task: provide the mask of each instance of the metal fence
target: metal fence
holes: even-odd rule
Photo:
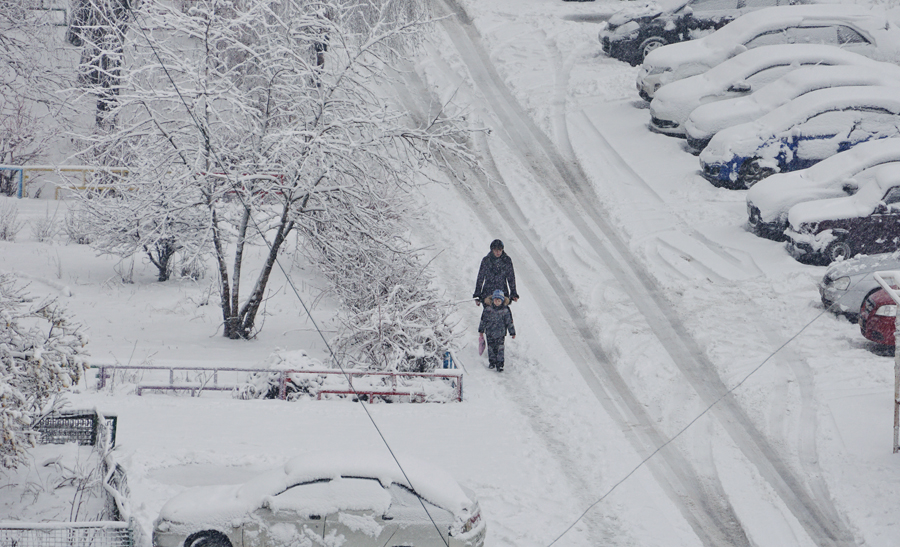
[[[420,373],[347,370],[276,370],[226,367],[162,367],[142,365],[94,365],[98,370],[98,389],[113,388],[117,375],[123,377],[127,373],[137,395],[147,391],[189,392],[191,396],[196,396],[205,391],[223,391],[236,393],[246,386],[250,375],[267,375],[272,377],[273,398],[288,399],[291,391],[299,384],[309,384],[303,379],[326,378],[331,379],[328,385],[321,385],[309,388],[307,394],[317,399],[329,395],[358,397],[369,402],[381,400],[420,402],[451,400],[461,402],[463,398],[463,374],[457,369],[437,369],[441,372]],[[443,383],[451,393],[447,399],[431,397],[424,388],[427,383]]]
[[[8,522],[0,522],[0,547],[131,547],[135,545],[135,525],[131,522],[108,521],[90,522],[30,523]]]
[[[105,428],[101,428],[101,418],[96,412],[74,411],[64,411],[45,416],[34,429],[40,434],[39,440],[40,444],[62,444],[73,441],[83,446],[94,446],[98,443],[101,430],[106,432],[106,437],[102,440],[107,448],[115,447],[117,416],[104,416]]]
[[[147,544],[146,538],[141,527],[133,518],[129,517],[127,477],[123,468],[115,462],[110,452],[115,442],[117,416],[105,416],[96,411],[65,411],[44,417],[35,429],[40,433],[40,443],[53,444],[75,442],[87,446],[92,446],[103,456],[99,467],[103,477],[103,490],[106,496],[105,508],[100,518],[109,520],[70,522],[45,522],[37,523],[15,522],[0,522],[0,547],[133,547]]]

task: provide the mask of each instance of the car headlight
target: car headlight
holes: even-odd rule
[[[850,284],[850,277],[845,276],[833,280],[828,284],[832,287],[837,290],[841,290],[842,291],[847,290]]]
[[[672,71],[672,67],[653,67],[649,69],[648,75],[657,75]]]
[[[877,316],[896,317],[897,313],[897,307],[896,303],[891,305],[886,305],[879,307],[875,314]]]

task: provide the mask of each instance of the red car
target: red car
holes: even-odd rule
[[[869,340],[887,346],[895,346],[895,325],[897,310],[897,306],[888,293],[882,288],[865,298],[861,307],[858,321],[862,335]]]

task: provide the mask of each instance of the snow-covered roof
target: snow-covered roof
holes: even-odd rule
[[[780,6],[752,11],[736,19],[715,32],[699,39],[669,45],[657,49],[648,54],[643,63],[645,68],[668,67],[697,63],[713,66],[725,59],[740,53],[742,45],[761,34],[794,27],[835,24],[848,24],[880,48],[885,48],[885,58],[895,57],[900,47],[900,32],[882,15],[867,7],[839,4],[809,5]]]
[[[666,119],[682,121],[687,118],[696,107],[704,100],[711,100],[725,95],[728,88],[734,84],[741,82],[769,68],[782,66],[786,67],[793,66],[797,69],[802,65],[858,65],[867,67],[870,74],[876,74],[875,67],[882,64],[855,53],[843,50],[837,47],[818,44],[782,44],[758,47],[744,52],[715,66],[703,73],[673,82],[660,88],[655,94],[650,106],[652,115],[666,111]],[[900,67],[893,66],[894,72],[900,82]],[[858,85],[869,85],[868,80]],[[777,78],[777,74],[769,78]]]
[[[895,186],[900,186],[900,164],[890,164],[882,167],[876,175],[875,180],[864,186],[853,196],[811,201],[800,203],[792,207],[789,212],[789,221],[792,227],[798,227],[802,224],[828,220],[847,219],[863,217],[870,215],[882,200],[887,190]]]
[[[871,108],[900,114],[900,88],[885,86],[848,86],[817,90],[801,96],[775,109],[756,120],[725,128],[717,133],[700,155],[701,161],[708,164],[728,161],[736,155],[741,156],[753,153],[765,142],[820,113],[858,108]]]
[[[632,20],[647,17],[652,17],[659,14],[666,13],[672,13],[680,9],[687,4],[689,0],[660,0],[631,4],[627,4],[610,16],[609,22],[614,25],[620,25]]]
[[[848,183],[859,189],[875,178],[880,167],[900,163],[900,139],[880,139],[859,144],[850,149],[830,157],[804,170],[774,174],[757,183],[748,190],[746,199],[759,209],[763,221],[771,221],[787,211],[790,207],[800,202],[842,196],[843,186]]]
[[[377,479],[384,487],[395,484],[410,488],[431,503],[459,515],[472,506],[473,502],[456,481],[445,472],[425,462],[406,456],[401,457],[402,472],[388,452],[353,451],[313,453],[291,459],[280,468],[267,472],[239,485],[211,486],[194,488],[186,491],[167,502],[160,511],[160,519],[182,523],[202,522],[227,524],[265,505],[289,503],[292,507],[300,503],[307,511],[327,514],[340,510],[386,510],[390,502],[389,495],[383,491],[371,490],[360,497],[358,487],[353,487],[356,494],[341,497],[341,484],[333,484],[329,487],[304,488],[304,501],[286,499],[275,500],[273,497],[298,484],[353,477]],[[320,497],[308,496],[319,492]]]
[[[694,138],[702,139],[710,137],[724,128],[753,120],[805,93],[824,88],[860,85],[891,85],[900,83],[900,66],[872,60],[860,55],[844,52],[852,57],[853,61],[837,65],[805,66],[792,71],[749,95],[724,100],[699,106],[691,112],[685,124],[686,133]],[[746,52],[756,51],[764,48],[757,48]]]

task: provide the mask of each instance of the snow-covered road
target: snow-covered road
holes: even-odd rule
[[[487,177],[460,171],[467,184],[434,185],[421,190],[427,221],[415,227],[411,236],[435,252],[430,259],[450,300],[467,300],[479,261],[493,238],[500,237],[516,263],[521,300],[513,306],[519,336],[507,344],[509,365],[501,376],[482,367],[473,343],[457,355],[466,372],[466,402],[446,405],[370,405],[372,416],[392,448],[439,464],[478,494],[488,523],[487,546],[530,547],[617,545],[688,547],[707,545],[861,545],[893,547],[898,530],[900,474],[890,450],[892,375],[890,358],[875,355],[854,326],[822,312],[814,285],[823,270],[794,263],[779,246],[746,233],[743,193],[713,188],[696,174],[698,160],[684,152],[680,141],[647,132],[648,112],[633,90],[635,69],[601,55],[595,27],[619,2],[564,3],[558,0],[431,0],[445,17],[435,27],[435,41],[398,76],[397,96],[415,115],[424,116],[448,101],[470,111],[473,125],[491,128],[473,144],[484,159]],[[165,500],[192,485],[236,482],[308,450],[383,446],[359,405],[338,401],[241,401],[211,394],[198,398],[132,394],[122,385],[112,392],[73,394],[73,405],[119,414],[118,456],[128,471],[136,518],[148,529]],[[34,280],[31,292],[60,295],[91,329],[94,361],[259,365],[277,348],[305,350],[323,357],[323,346],[276,274],[263,330],[253,342],[237,343],[216,335],[220,317],[208,282],[175,281],[160,285],[138,260],[134,284],[120,284],[111,263],[82,246],[38,243],[24,235],[17,243],[0,242],[0,268]],[[303,297],[315,300],[317,279],[299,266],[288,271],[302,280]],[[467,302],[458,315],[473,342],[479,309]],[[24,200],[23,217],[40,218],[46,203]],[[312,308],[328,329],[333,306],[325,299]]]

